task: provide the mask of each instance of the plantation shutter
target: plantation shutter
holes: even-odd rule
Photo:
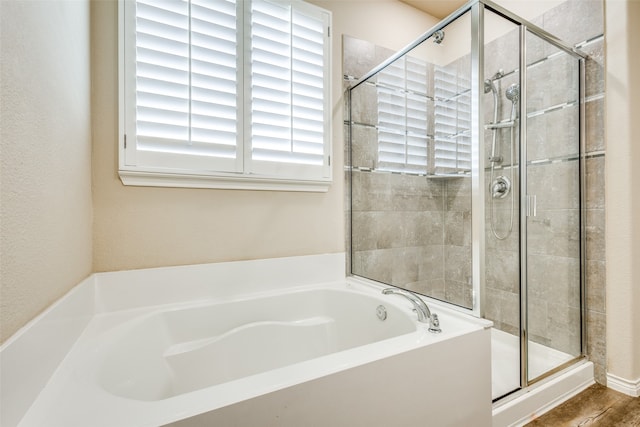
[[[251,3],[250,20],[250,53],[246,66],[250,71],[248,93],[250,117],[246,132],[251,136],[246,146],[249,172],[268,175],[289,176],[309,179],[329,176],[329,112],[325,101],[329,96],[328,25],[329,15],[302,3],[291,4],[266,1],[255,1]]]
[[[212,170],[232,172],[242,169],[242,151],[237,139],[241,133],[239,99],[239,78],[241,71],[241,54],[238,41],[238,9],[235,0],[194,0],[190,2],[170,0],[138,0],[132,5],[135,9],[135,59],[135,79],[126,81],[135,86],[135,100],[131,109],[128,105],[128,115],[136,117],[127,123],[135,129],[127,129],[127,134],[137,137],[126,146],[126,164],[175,169],[187,169],[191,172]]]
[[[329,37],[330,12],[300,0],[121,0],[119,9],[120,37],[120,125],[121,135],[119,173],[124,184],[133,185],[309,191],[326,191],[331,180],[330,42]]]
[[[435,76],[435,174],[456,174],[470,171],[471,163],[470,114],[470,100],[469,81],[458,76],[456,72],[445,67],[436,67]]]
[[[404,57],[387,66],[379,75],[377,88],[378,94],[378,169],[395,172],[426,173],[427,169],[428,153],[428,104],[426,83],[427,79],[426,63],[410,57]]]

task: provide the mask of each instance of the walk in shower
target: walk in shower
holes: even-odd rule
[[[352,275],[407,289],[455,305],[459,309],[493,321],[493,399],[500,399],[556,372],[583,357],[585,350],[584,313],[584,222],[582,217],[584,112],[584,55],[545,31],[492,2],[479,0],[466,4],[415,41],[359,79],[352,82],[348,94],[350,271]]]

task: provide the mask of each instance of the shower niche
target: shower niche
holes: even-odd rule
[[[579,359],[584,353],[583,275],[584,239],[582,212],[583,170],[581,157],[584,78],[584,55],[543,30],[489,1],[472,1],[423,34],[418,40],[362,75],[351,76],[347,91],[348,181],[350,275],[404,288],[455,306],[461,310],[494,321],[494,350],[510,361],[511,371],[493,375],[494,400],[517,391]]]

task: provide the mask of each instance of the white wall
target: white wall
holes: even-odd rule
[[[2,45],[0,53],[0,109],[1,170],[0,175],[0,342],[4,341],[19,328],[92,272],[92,253],[91,230],[92,223],[89,40],[89,0],[45,1],[4,1],[0,3],[0,26]]]
[[[377,45],[394,50],[400,50],[436,24],[440,20],[433,17],[397,0],[308,0],[308,1],[333,12],[334,82],[337,77],[335,73],[342,67],[342,34],[371,42]],[[334,89],[339,88],[341,93],[341,85],[337,84]],[[340,73],[340,81],[342,77]]]
[[[607,291],[606,296],[608,373],[629,381],[640,383],[640,182],[640,106],[640,36],[640,0],[605,0],[606,66],[606,139],[607,143],[606,168],[606,275]]]

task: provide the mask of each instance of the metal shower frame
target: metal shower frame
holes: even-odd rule
[[[485,244],[485,213],[484,198],[485,180],[484,176],[485,162],[481,143],[484,139],[484,128],[483,124],[484,112],[481,100],[484,84],[484,26],[485,10],[488,10],[519,26],[519,46],[520,50],[519,73],[521,93],[519,101],[520,111],[526,111],[527,94],[526,33],[531,33],[578,60],[579,86],[579,159],[580,257],[581,352],[577,359],[583,358],[586,353],[586,319],[585,266],[586,262],[585,221],[584,201],[585,197],[585,80],[585,63],[586,55],[553,35],[490,0],[471,0],[434,26],[408,45],[366,74],[347,90],[347,96],[351,99],[351,91],[370,78],[468,12],[471,18],[471,154],[472,216],[472,266],[473,302],[472,314],[482,318],[485,294],[483,287],[485,280],[484,250]],[[528,374],[528,317],[527,294],[527,197],[520,197],[520,381],[522,389],[575,363],[576,359],[561,365],[537,378],[530,380]],[[527,114],[520,114],[520,144],[519,165],[526,165],[526,138]],[[520,195],[527,194],[527,177],[523,167],[520,173]]]

